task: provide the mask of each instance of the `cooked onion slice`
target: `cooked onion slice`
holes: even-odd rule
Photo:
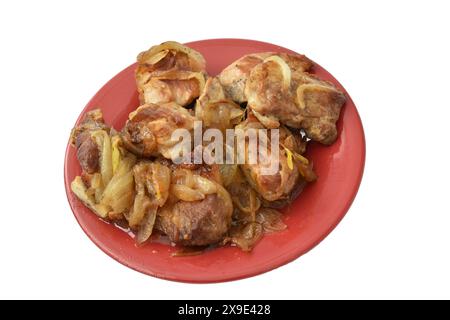
[[[237,164],[222,164],[220,165],[219,166],[219,170],[221,178],[222,183],[224,187],[228,187],[233,181],[236,174],[239,169]]]
[[[112,152],[112,166],[113,174],[115,174],[116,173],[120,163],[122,155],[121,144],[121,140],[120,136],[116,135],[111,138]]]
[[[172,41],[168,41],[156,46],[154,46],[147,51],[142,53],[138,57],[139,62],[144,63],[153,64],[159,61],[164,58],[167,53],[162,57],[161,52],[176,51],[181,52],[185,54],[192,59],[193,64],[192,66],[196,71],[200,71],[205,69],[206,64],[205,60],[202,55],[198,52],[177,42]]]
[[[151,206],[147,211],[144,218],[139,226],[138,231],[136,235],[136,242],[140,245],[147,241],[150,237],[152,233],[156,218],[157,208],[156,206]]]
[[[71,182],[71,189],[78,198],[97,215],[102,218],[107,218],[109,210],[109,208],[103,205],[96,204],[93,195],[89,194],[88,189],[82,180],[80,176],[78,176]]]
[[[301,109],[305,109],[306,108],[305,99],[305,92],[308,91],[312,91],[316,90],[319,91],[338,92],[337,90],[332,87],[328,86],[321,85],[316,83],[312,83],[308,84],[303,84],[299,86],[298,87],[296,91],[297,101],[298,105]]]
[[[101,204],[110,206],[112,210],[117,213],[123,212],[130,209],[133,203],[134,189],[134,182],[132,168],[135,163],[135,157],[130,155],[121,160],[116,173],[105,188],[100,201]]]
[[[231,242],[240,248],[244,251],[251,251],[258,241],[262,238],[263,234],[263,228],[261,224],[255,222],[251,222],[246,224],[242,225],[235,226],[231,228],[229,237],[225,239],[225,243]]]
[[[188,202],[203,200],[206,196],[201,192],[184,185],[180,184],[173,184],[175,185],[171,185],[171,192],[174,196],[180,200],[185,201],[190,201]]]
[[[135,228],[140,225],[140,224],[144,218],[146,213],[152,205],[151,201],[150,200],[144,193],[140,192],[138,192],[135,197],[133,207],[130,212],[126,217],[131,228]]]
[[[100,172],[102,176],[104,187],[108,184],[112,177],[113,173],[112,159],[112,155],[111,140],[109,134],[104,130],[98,130],[91,132],[91,136],[99,147],[100,151]]]
[[[157,63],[166,57],[169,52],[169,50],[163,50],[157,53],[152,56],[148,57],[145,61],[145,63],[149,64],[153,64],[152,65]]]
[[[217,193],[218,189],[218,185],[214,182],[199,175],[193,174],[188,170],[183,169],[179,169],[174,172],[173,177],[173,183],[170,188],[171,192],[174,196],[180,200],[185,201],[196,201],[205,199],[205,196],[209,194]]]
[[[256,218],[256,222],[260,223],[262,226],[266,234],[267,233],[278,232],[286,229],[287,228],[286,224],[282,221],[282,215],[279,211],[269,208],[263,208],[259,210]]]
[[[151,78],[158,80],[189,80],[193,79],[197,80],[197,81],[199,85],[199,91],[202,92],[205,86],[206,81],[205,79],[205,75],[201,72],[179,71],[169,71],[171,72],[166,72],[159,74],[158,74]]]
[[[205,195],[212,194],[217,192],[217,184],[214,182],[199,175],[194,175],[195,187],[198,190]]]
[[[274,55],[272,55],[264,60],[264,63],[271,62],[272,62],[276,63],[279,67],[281,71],[283,79],[283,86],[286,90],[290,87],[291,79],[291,70],[289,66],[281,57]]]
[[[292,170],[293,168],[293,161],[291,160],[295,159],[299,161],[303,164],[305,165],[309,165],[309,160],[303,156],[293,151],[288,148],[283,144],[280,145],[285,149],[289,168]]]

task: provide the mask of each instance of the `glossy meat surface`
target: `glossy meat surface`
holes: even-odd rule
[[[283,124],[296,128],[304,129],[308,137],[323,144],[330,144],[334,142],[337,136],[336,123],[339,117],[340,111],[345,102],[345,95],[332,84],[321,80],[308,73],[300,72],[291,69],[289,74],[283,73],[283,69],[286,65],[281,60],[280,64],[273,61],[267,61],[258,65],[252,70],[246,83],[245,92],[249,106],[257,118],[268,128],[276,128]]]
[[[149,157],[161,155],[171,160],[171,148],[179,141],[172,141],[172,133],[177,129],[185,129],[189,131],[193,130],[195,118],[191,115],[189,111],[175,103],[168,103],[159,105],[153,104],[147,104],[140,107],[137,110],[130,114],[129,119],[122,131],[122,138],[127,149],[137,155],[145,157]]]

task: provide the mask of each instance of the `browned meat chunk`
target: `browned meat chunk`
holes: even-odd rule
[[[258,193],[262,198],[268,201],[274,201],[287,198],[297,183],[299,178],[299,171],[292,165],[291,167],[285,150],[280,144],[279,149],[279,159],[271,157],[272,151],[268,143],[268,153],[266,159],[260,159],[256,164],[250,164],[248,160],[248,149],[246,149],[246,164],[239,165],[248,182]],[[280,142],[289,142],[289,147],[297,149],[291,151],[300,149],[302,146],[298,140],[285,128],[281,126],[280,131]],[[255,129],[257,130],[264,129],[263,125],[253,117],[248,117],[250,118],[236,127],[245,131],[249,129]],[[266,174],[266,169],[276,165],[277,170],[272,174]],[[270,139],[270,132],[267,137]]]
[[[122,132],[122,137],[125,147],[130,151],[140,156],[147,157],[156,156],[160,154],[169,159],[171,158],[171,148],[179,141],[171,141],[171,137],[174,130],[181,128],[189,130],[193,130],[195,118],[184,108],[174,103],[161,104],[163,105],[150,104],[144,105],[140,107],[135,111],[131,113],[127,122]]]
[[[155,46],[146,51],[138,55],[138,67],[136,71],[136,81],[141,103],[160,103],[175,102],[180,105],[185,106],[191,103],[194,99],[198,97],[203,89],[205,81],[205,62],[201,54],[192,49],[175,42],[166,42],[160,45]]]
[[[219,79],[228,97],[239,103],[246,102],[247,100],[244,91],[247,79],[252,69],[261,63],[267,58],[273,55],[281,56],[289,65],[291,69],[299,72],[308,70],[312,67],[312,63],[309,59],[302,55],[298,55],[282,53],[265,52],[263,53],[249,54],[237,60],[223,70],[219,75]]]
[[[98,109],[96,109],[87,113],[80,125],[79,125],[72,130],[71,139],[71,143],[77,148],[77,157],[84,173],[92,174],[99,171],[99,162],[100,152],[97,145],[91,136],[91,132],[103,129],[109,131],[109,130],[104,123],[102,112]]]

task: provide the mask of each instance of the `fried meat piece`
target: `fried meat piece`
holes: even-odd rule
[[[337,137],[336,123],[339,117],[340,111],[346,100],[345,95],[329,82],[323,81],[312,75],[304,72],[299,72],[293,69],[282,59],[269,57],[262,63],[253,68],[246,83],[245,94],[248,99],[248,105],[257,118],[268,128],[276,128],[283,124],[291,127],[304,129],[308,137],[313,140],[327,145],[333,143]]]
[[[128,150],[139,156],[145,157],[149,157],[161,155],[171,160],[171,153],[172,147],[176,145],[179,141],[172,141],[172,133],[177,129],[185,129],[189,131],[193,131],[195,118],[184,108],[174,103],[160,104],[162,105],[152,104],[146,104],[140,107],[135,111],[131,113],[127,122],[121,133],[124,145]]]
[[[282,53],[264,52],[262,53],[258,53],[246,55],[231,64],[222,71],[218,77],[228,97],[238,103],[242,103],[247,101],[244,91],[247,79],[254,67],[255,67],[261,63],[267,58],[274,55],[279,56],[285,60],[289,65],[291,69],[299,72],[304,71],[308,71],[312,66],[312,62],[303,55],[290,54]]]
[[[104,122],[102,113],[100,109],[95,109],[87,113],[81,123],[71,131],[71,144],[77,148],[77,158],[84,173],[91,174],[99,171],[99,163],[100,151],[94,140],[91,136],[91,132],[98,130],[105,130],[109,131],[109,129]]]
[[[157,104],[170,102],[174,102],[180,105],[185,106],[194,101],[200,94],[203,89],[205,81],[205,61],[201,54],[192,49],[175,42],[166,42],[160,45],[155,46],[144,52],[138,55],[138,66],[136,70],[136,82],[141,104],[147,103],[153,103]]]
[[[172,241],[178,244],[193,246],[200,246],[212,244],[221,241],[228,231],[231,225],[233,206],[230,196],[226,190],[218,183],[213,180],[197,174],[197,172],[186,169],[177,168],[172,172],[171,189],[171,196],[166,205],[158,211],[157,228],[169,236]]]
[[[207,80],[204,89],[195,106],[195,112],[196,118],[202,121],[205,127],[215,128],[223,130],[233,127],[240,122],[244,114],[244,110],[240,106],[230,99],[228,99],[222,86],[217,77],[212,77]]]

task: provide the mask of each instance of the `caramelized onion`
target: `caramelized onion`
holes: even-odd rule
[[[149,163],[150,176],[145,182],[148,192],[152,199],[152,203],[160,207],[164,205],[169,195],[169,191],[171,178],[171,172],[169,168],[159,163]]]
[[[255,222],[256,213],[261,206],[261,202],[256,192],[247,182],[238,170],[232,183],[228,187],[234,206],[238,210],[236,216],[238,220],[249,222]]]
[[[182,184],[190,188],[194,188],[195,183],[192,171],[187,169],[185,169],[179,168],[181,169],[176,169],[172,174],[172,183],[175,184]]]
[[[227,187],[228,186],[232,183],[236,174],[238,170],[238,165],[234,164],[222,164],[220,165],[219,166],[219,170],[223,186]]]
[[[273,209],[267,208],[263,208],[258,211],[258,213],[256,217],[256,221],[261,224],[263,228],[266,233],[278,232],[286,229],[287,227],[282,220],[282,214],[278,211]]]
[[[244,251],[251,251],[252,249],[261,238],[263,235],[263,228],[261,224],[253,222],[251,222],[244,225],[235,226],[231,228],[229,237],[225,239],[225,243],[230,242],[234,244],[240,248]]]
[[[199,175],[194,175],[195,187],[198,190],[205,195],[215,193],[217,192],[217,184],[214,182]]]
[[[316,180],[317,180],[317,176],[313,170],[313,165],[314,164],[310,163],[307,165],[303,163],[299,162],[298,161],[297,166],[299,171],[303,178],[308,182],[312,182]]]
[[[216,193],[218,184],[213,181],[196,174],[191,171],[187,169],[178,169],[174,171],[172,179],[171,191],[175,197],[183,201],[194,201],[203,200],[205,196],[209,194]]]
[[[220,101],[209,102],[203,106],[197,102],[196,110],[196,117],[202,120],[206,127],[216,128],[222,130],[228,129],[239,123],[242,119],[245,113],[245,112],[240,106],[233,102],[229,100],[218,100]]]
[[[103,204],[109,205],[114,212],[121,212],[130,209],[132,205],[133,201],[132,197],[134,192],[134,182],[132,168],[135,162],[135,158],[132,156],[130,156],[125,158],[121,161],[116,173],[112,178],[104,190],[100,202]]]
[[[153,64],[159,61],[165,57],[161,57],[161,52],[166,52],[172,51],[177,52],[181,52],[187,55],[191,59],[192,63],[192,68],[198,71],[204,70],[206,65],[205,60],[201,54],[193,49],[183,45],[177,42],[172,41],[168,41],[156,46],[151,47],[149,50],[140,54],[138,58],[139,62],[144,63]]]
[[[115,135],[111,138],[112,154],[111,153],[112,161],[112,167],[113,175],[117,170],[122,156],[121,145],[122,141],[120,137],[121,136]]]

